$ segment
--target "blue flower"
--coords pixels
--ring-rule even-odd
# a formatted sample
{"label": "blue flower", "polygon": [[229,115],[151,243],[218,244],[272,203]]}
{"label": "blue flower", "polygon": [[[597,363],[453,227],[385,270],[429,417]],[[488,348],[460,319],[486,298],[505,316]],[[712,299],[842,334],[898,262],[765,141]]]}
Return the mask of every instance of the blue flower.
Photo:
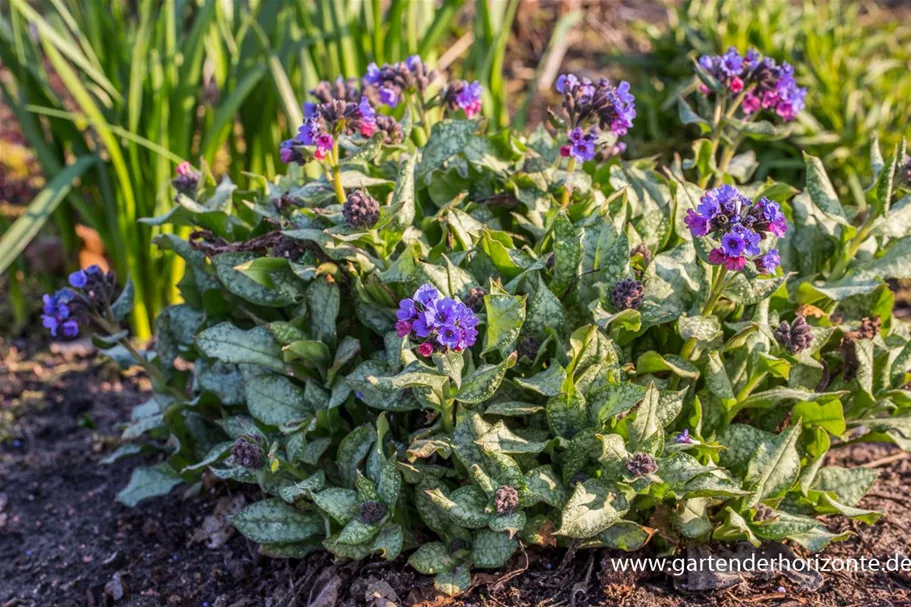
{"label": "blue flower", "polygon": [[51,295],[47,294],[43,295],[43,309],[42,322],[44,327],[48,329],[53,337],[58,337],[59,333],[68,338],[77,337],[79,330],[79,324],[77,319],[73,318],[70,304],[75,300],[75,293],[66,287]]}
{"label": "blue flower", "polygon": [[[462,303],[448,297],[441,297],[439,291],[430,284],[425,284],[418,289],[412,298],[401,300],[397,314],[396,332],[401,337],[411,334],[421,340],[432,340],[446,348],[461,350],[474,345],[478,334],[476,328],[478,321],[470,309]],[[420,344],[425,351],[432,352],[432,348],[428,350],[429,341]]]}
{"label": "blue flower", "polygon": [[682,432],[675,437],[675,442],[679,444],[689,444],[693,443],[693,439],[691,437],[688,429],[684,429]]}
{"label": "blue flower", "polygon": [[379,99],[381,103],[391,108],[397,107],[399,100],[399,93],[394,89],[387,87],[379,88]]}
{"label": "blue flower", "polygon": [[82,288],[87,284],[88,277],[85,271],[80,270],[70,274],[68,280],[71,287],[78,288]]}
{"label": "blue flower", "polygon": [[482,88],[477,80],[464,86],[460,92],[456,95],[455,100],[456,104],[465,112],[467,118],[471,118],[481,111],[481,100]]}
{"label": "blue flower", "polygon": [[728,50],[726,54],[721,59],[720,68],[723,73],[729,77],[739,76],[743,71],[743,57],[737,52],[736,48],[732,46]]}
{"label": "blue flower", "polygon": [[781,265],[781,259],[777,249],[771,249],[755,261],[757,271],[763,274],[770,274],[774,273],[775,269]]}
{"label": "blue flower", "polygon": [[367,72],[362,80],[365,85],[370,86],[378,86],[381,81],[381,70],[374,61],[367,65]]}
{"label": "blue flower", "polygon": [[426,307],[432,306],[436,301],[440,299],[440,292],[430,284],[425,284],[419,287],[415,293],[414,298],[416,300]]}

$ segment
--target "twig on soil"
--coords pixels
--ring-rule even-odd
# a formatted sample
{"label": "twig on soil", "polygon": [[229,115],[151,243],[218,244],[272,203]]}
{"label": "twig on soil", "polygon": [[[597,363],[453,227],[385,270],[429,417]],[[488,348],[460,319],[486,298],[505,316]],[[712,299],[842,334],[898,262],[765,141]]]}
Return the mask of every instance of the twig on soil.
{"label": "twig on soil", "polygon": [[876,468],[886,466],[895,462],[906,459],[911,456],[911,454],[905,452],[901,452],[889,456],[868,462],[861,466],[865,468]]}
{"label": "twig on soil", "polygon": [[522,542],[519,542],[519,546],[525,559],[525,562],[523,566],[507,573],[495,582],[489,585],[491,591],[495,592],[501,590],[504,584],[525,572],[529,566],[529,558]]}

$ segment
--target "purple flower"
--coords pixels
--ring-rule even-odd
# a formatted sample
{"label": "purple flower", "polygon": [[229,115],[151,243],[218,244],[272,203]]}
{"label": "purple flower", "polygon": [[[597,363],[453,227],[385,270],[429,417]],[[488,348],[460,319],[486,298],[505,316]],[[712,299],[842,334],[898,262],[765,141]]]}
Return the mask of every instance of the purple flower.
{"label": "purple flower", "polygon": [[692,444],[693,440],[690,434],[688,429],[684,429],[684,431],[677,435],[674,441],[679,444]]}
{"label": "purple flower", "polygon": [[567,90],[578,86],[579,82],[578,78],[572,74],[560,74],[556,80],[555,87],[558,92],[562,94]]}
{"label": "purple flower", "polygon": [[737,257],[742,256],[745,252],[747,247],[747,243],[743,235],[733,232],[729,232],[723,236],[721,240],[723,252],[730,257]]}
{"label": "purple flower", "polygon": [[74,292],[68,288],[63,288],[53,295],[45,294],[43,298],[43,309],[42,322],[44,327],[48,329],[54,338],[61,334],[65,337],[72,338],[77,336],[79,331],[79,324],[77,319],[73,317],[70,303],[74,301],[76,296]]}
{"label": "purple flower", "polygon": [[423,65],[423,61],[419,55],[411,55],[406,60],[406,64],[409,70],[413,72],[417,71]]}
{"label": "purple flower", "polygon": [[463,87],[459,93],[455,97],[455,102],[465,113],[467,118],[471,118],[480,112],[481,108],[481,100],[482,88],[477,80]]}
{"label": "purple flower", "polygon": [[409,298],[406,298],[401,301],[399,305],[399,309],[397,312],[397,318],[401,321],[412,321],[416,319],[419,313],[414,300]]}
{"label": "purple flower", "polygon": [[752,46],[747,52],[744,57],[745,65],[746,69],[751,71],[755,69],[759,66],[761,60],[761,56],[757,50]]}
{"label": "purple flower", "polygon": [[426,340],[419,347],[432,353],[434,342],[445,348],[459,351],[472,346],[476,341],[478,320],[466,305],[451,298],[441,296],[438,290],[431,285],[425,284],[418,289],[413,297],[401,301],[397,313],[398,321],[395,326],[397,334],[401,337],[413,335],[420,340]]}
{"label": "purple flower", "polygon": [[684,222],[690,230],[692,235],[695,237],[705,236],[709,231],[709,222],[707,218],[699,214],[692,209],[688,209],[687,214],[684,219]]}
{"label": "purple flower", "polygon": [[414,299],[421,303],[424,307],[429,307],[435,304],[440,298],[440,292],[430,284],[424,284],[415,292]]}
{"label": "purple flower", "polygon": [[381,81],[381,73],[380,69],[374,61],[367,65],[367,72],[362,80],[365,85],[370,86],[378,86]]}
{"label": "purple flower", "polygon": [[395,89],[387,87],[379,88],[379,99],[381,103],[391,108],[397,107],[399,100],[399,93]]}
{"label": "purple flower", "polygon": [[709,72],[711,72],[714,68],[715,61],[715,57],[707,55],[704,55],[699,58],[698,63],[700,67]]}
{"label": "purple flower", "polygon": [[84,270],[80,270],[70,274],[68,280],[71,287],[78,288],[83,288],[88,280],[88,276]]}
{"label": "purple flower", "polygon": [[439,329],[437,336],[437,341],[442,345],[449,348],[454,349],[458,346],[461,336],[462,331],[456,325],[444,325]]}
{"label": "purple flower", "polygon": [[[556,88],[564,97],[563,106],[568,118],[568,122],[573,129],[583,127],[596,119],[598,128],[609,129],[617,136],[624,136],[632,126],[636,116],[635,97],[631,94],[629,83],[624,81],[615,86],[610,81],[603,79],[596,84],[586,78],[579,78],[571,74],[563,74],[556,80]],[[586,145],[577,152],[586,156],[591,146]]]}
{"label": "purple flower", "polygon": [[398,337],[404,337],[410,334],[412,330],[412,323],[405,320],[400,320],[395,323],[395,329]]}
{"label": "purple flower", "polygon": [[738,76],[742,73],[744,60],[735,47],[731,46],[726,53],[721,59],[720,64],[720,68],[723,73],[731,78]]}
{"label": "purple flower", "polygon": [[781,259],[777,249],[770,249],[767,253],[756,259],[755,263],[757,271],[763,274],[772,274],[781,263]]}
{"label": "purple flower", "polygon": [[746,258],[742,256],[728,256],[722,248],[713,248],[709,254],[709,262],[715,265],[725,265],[726,268],[731,271],[741,271],[745,266],[746,262]]}
{"label": "purple flower", "polygon": [[593,132],[585,134],[581,128],[575,127],[569,134],[569,139],[571,143],[569,147],[569,155],[583,162],[593,159],[595,154],[595,143],[597,139],[597,134]]}

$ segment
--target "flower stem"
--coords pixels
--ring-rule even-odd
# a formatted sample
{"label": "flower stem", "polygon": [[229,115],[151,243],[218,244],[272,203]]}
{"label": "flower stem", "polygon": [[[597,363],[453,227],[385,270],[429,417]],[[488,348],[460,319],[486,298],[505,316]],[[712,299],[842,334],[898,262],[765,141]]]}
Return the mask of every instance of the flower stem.
{"label": "flower stem", "polygon": [[341,169],[339,165],[339,152],[338,139],[335,140],[331,154],[331,164],[330,171],[332,175],[332,181],[336,196],[339,204],[344,204],[346,201],[346,195],[341,180]]}
{"label": "flower stem", "polygon": [[828,280],[838,280],[843,277],[847,270],[848,265],[854,258],[859,248],[868,237],[877,216],[871,212],[866,218],[856,234],[849,242],[844,249],[842,254],[839,258],[830,275]]}
{"label": "flower stem", "polygon": [[[564,185],[564,191],[562,197],[561,203],[561,207],[564,208],[568,207],[570,200],[572,192],[572,188],[568,183]],[[567,166],[567,172],[569,175],[571,177],[575,169],[576,163],[576,157],[570,157]]]}
{"label": "flower stem", "polygon": [[[707,316],[712,313],[713,309],[727,285],[725,280],[727,275],[727,268],[721,265],[718,273],[714,276],[709,296],[701,311],[701,316]],[[685,343],[681,351],[680,356],[685,359],[689,360],[693,353],[697,344],[697,338],[691,337]]]}
{"label": "flower stem", "polygon": [[453,432],[456,409],[456,404],[454,399],[447,398],[443,400],[442,421],[442,425],[445,433],[450,434]]}
{"label": "flower stem", "polygon": [[752,392],[765,378],[767,374],[766,372],[761,372],[756,375],[751,377],[737,394],[736,399],[739,406]]}
{"label": "flower stem", "polygon": [[[166,389],[179,399],[186,399],[187,395],[181,391],[173,387],[168,385],[167,379],[161,370],[149,362],[130,342],[127,337],[121,337],[117,343],[123,347],[135,361],[139,365],[143,368],[150,378],[161,387]],[[109,335],[114,335],[121,330],[118,324],[113,318],[113,314],[108,307],[108,319],[98,316],[93,315],[96,323]]]}

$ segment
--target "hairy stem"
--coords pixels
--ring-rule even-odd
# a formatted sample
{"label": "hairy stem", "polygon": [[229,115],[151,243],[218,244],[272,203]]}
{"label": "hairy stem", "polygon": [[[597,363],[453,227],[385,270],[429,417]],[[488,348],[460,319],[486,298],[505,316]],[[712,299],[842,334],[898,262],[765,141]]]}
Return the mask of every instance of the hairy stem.
{"label": "hairy stem", "polygon": [[[568,207],[570,200],[572,192],[572,188],[568,183],[564,185],[564,191],[562,197],[561,203],[561,207],[564,208]],[[571,177],[575,169],[576,163],[576,157],[570,157],[567,167],[567,171],[570,177]]]}

